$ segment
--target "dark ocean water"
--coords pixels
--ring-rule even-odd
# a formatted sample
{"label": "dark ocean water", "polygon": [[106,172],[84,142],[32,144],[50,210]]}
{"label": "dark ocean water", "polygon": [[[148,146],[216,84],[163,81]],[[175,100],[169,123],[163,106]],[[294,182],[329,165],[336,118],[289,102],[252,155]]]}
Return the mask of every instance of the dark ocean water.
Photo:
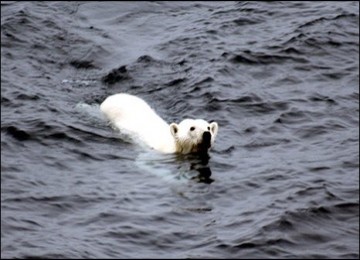
{"label": "dark ocean water", "polygon": [[[1,2],[1,258],[350,258],[359,259],[359,2],[283,2]],[[219,122],[219,133],[209,158],[157,154],[129,141],[111,128],[99,112],[98,106],[107,96],[119,92],[127,92],[144,98],[168,122],[178,122],[187,117],[202,118]]]}

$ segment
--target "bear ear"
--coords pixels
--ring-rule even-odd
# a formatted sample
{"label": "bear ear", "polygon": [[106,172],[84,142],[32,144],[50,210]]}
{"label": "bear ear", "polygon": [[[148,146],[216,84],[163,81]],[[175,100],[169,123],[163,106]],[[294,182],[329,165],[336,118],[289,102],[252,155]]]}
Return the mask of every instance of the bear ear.
{"label": "bear ear", "polygon": [[175,137],[178,131],[178,125],[176,123],[172,123],[171,125],[170,123],[170,128],[171,134]]}
{"label": "bear ear", "polygon": [[212,122],[210,125],[210,130],[214,137],[217,135],[218,130],[218,126],[217,122]]}

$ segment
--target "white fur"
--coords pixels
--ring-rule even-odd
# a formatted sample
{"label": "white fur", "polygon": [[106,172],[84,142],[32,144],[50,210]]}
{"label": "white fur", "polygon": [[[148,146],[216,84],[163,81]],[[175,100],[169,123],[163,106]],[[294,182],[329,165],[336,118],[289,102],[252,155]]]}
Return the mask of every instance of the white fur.
{"label": "white fur", "polygon": [[165,153],[181,153],[185,154],[193,152],[199,152],[201,142],[203,141],[203,133],[209,131],[211,135],[210,147],[206,147],[205,152],[213,145],[218,129],[218,124],[214,122],[210,124],[201,119],[185,119],[178,125],[173,123],[169,126],[145,101],[138,97],[129,94],[121,93],[110,96],[101,104],[100,108],[113,125],[117,127],[120,131],[124,131],[139,138],[149,146],[158,151]]}

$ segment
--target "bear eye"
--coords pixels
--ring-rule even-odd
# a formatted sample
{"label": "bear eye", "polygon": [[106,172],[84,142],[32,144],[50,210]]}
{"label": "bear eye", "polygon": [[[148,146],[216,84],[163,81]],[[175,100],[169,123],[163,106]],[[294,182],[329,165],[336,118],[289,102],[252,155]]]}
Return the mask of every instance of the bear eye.
{"label": "bear eye", "polygon": [[208,125],[207,129],[210,131],[210,127]]}
{"label": "bear eye", "polygon": [[190,130],[190,131],[194,131],[195,129],[195,127],[191,127]]}

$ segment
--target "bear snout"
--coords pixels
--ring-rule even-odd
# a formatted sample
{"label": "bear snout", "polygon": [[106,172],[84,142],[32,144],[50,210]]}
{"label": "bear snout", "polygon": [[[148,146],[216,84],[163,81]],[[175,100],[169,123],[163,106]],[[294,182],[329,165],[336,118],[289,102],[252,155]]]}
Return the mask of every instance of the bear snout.
{"label": "bear snout", "polygon": [[205,131],[203,134],[202,139],[202,144],[207,148],[209,148],[211,145],[211,133],[209,131]]}

